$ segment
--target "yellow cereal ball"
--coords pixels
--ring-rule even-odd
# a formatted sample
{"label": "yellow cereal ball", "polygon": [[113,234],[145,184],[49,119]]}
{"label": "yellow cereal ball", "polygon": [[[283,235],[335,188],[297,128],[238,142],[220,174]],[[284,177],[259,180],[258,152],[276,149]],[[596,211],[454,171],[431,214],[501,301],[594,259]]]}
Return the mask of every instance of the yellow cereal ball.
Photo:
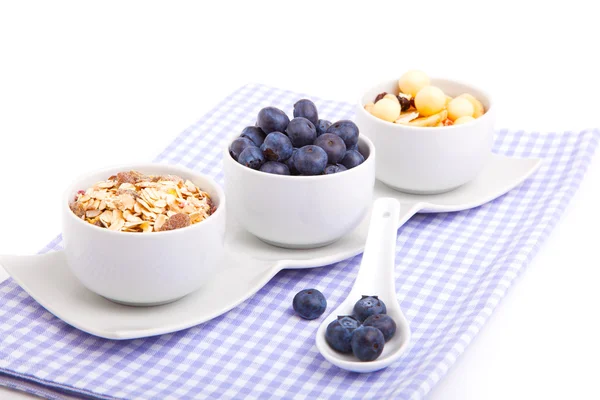
{"label": "yellow cereal ball", "polygon": [[454,125],[458,125],[468,123],[475,120],[476,119],[471,116],[464,116],[459,118],[454,121]]}
{"label": "yellow cereal ball", "polygon": [[427,74],[421,71],[416,70],[412,70],[407,72],[401,76],[398,82],[399,88],[402,93],[409,94],[413,97],[424,87],[430,85],[430,79]]}
{"label": "yellow cereal ball", "polygon": [[371,113],[374,106],[374,103],[372,102],[370,102],[366,104],[365,103],[364,107],[367,112]]}
{"label": "yellow cereal ball", "polygon": [[394,101],[388,98],[383,98],[376,103],[373,107],[371,113],[375,116],[379,118],[390,122],[394,122],[399,117],[401,109],[400,105],[398,101]]}
{"label": "yellow cereal ball", "polygon": [[485,113],[485,110],[481,102],[475,98],[475,97],[468,93],[465,93],[457,97],[468,99],[467,100],[473,105],[474,110],[473,117],[477,118],[481,116]]}
{"label": "yellow cereal ball", "polygon": [[396,102],[399,102],[398,97],[393,94],[389,93],[385,95],[384,98],[389,99]]}
{"label": "yellow cereal ball", "polygon": [[452,100],[447,106],[448,113],[448,117],[453,121],[466,116],[472,117],[474,112],[474,108],[470,101],[465,98],[459,97]]}
{"label": "yellow cereal ball", "polygon": [[445,108],[446,100],[446,96],[442,90],[434,86],[425,86],[415,95],[414,103],[417,110],[423,116],[427,117],[438,113]]}

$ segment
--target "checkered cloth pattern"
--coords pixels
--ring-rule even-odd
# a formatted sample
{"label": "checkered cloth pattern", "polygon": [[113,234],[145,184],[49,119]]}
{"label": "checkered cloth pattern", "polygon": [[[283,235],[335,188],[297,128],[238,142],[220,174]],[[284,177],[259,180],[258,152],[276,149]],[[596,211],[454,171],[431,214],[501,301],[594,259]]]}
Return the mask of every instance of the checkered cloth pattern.
{"label": "checkered cloth pattern", "polygon": [[[233,310],[204,324],[179,332],[155,337],[124,341],[105,340],[79,331],[53,316],[31,298],[11,279],[0,284],[0,383],[52,399],[61,399],[65,393],[100,399],[174,399],[343,398],[422,399],[446,372],[478,332],[515,280],[532,258],[557,222],[578,187],[600,138],[599,130],[545,134],[501,130],[496,135],[495,152],[511,156],[544,158],[544,164],[530,179],[509,193],[483,206],[463,212],[417,215],[401,228],[397,240],[396,294],[413,331],[412,344],[400,361],[382,371],[368,374],[356,374],[341,370],[322,359],[315,346],[314,337],[321,320],[305,321],[292,314],[291,304],[294,293],[308,287],[318,288],[327,296],[330,311],[335,309],[349,292],[361,261],[359,256],[326,267],[307,270],[286,270],[279,273],[257,294]],[[159,162],[184,165],[212,176],[222,183],[221,150],[228,138],[255,122],[256,115],[263,106],[272,105],[291,113],[293,102],[307,95],[252,84],[239,89],[179,136],[155,160]],[[354,105],[314,98],[322,117],[332,120],[352,118]],[[42,252],[60,249],[60,237],[50,243]]]}

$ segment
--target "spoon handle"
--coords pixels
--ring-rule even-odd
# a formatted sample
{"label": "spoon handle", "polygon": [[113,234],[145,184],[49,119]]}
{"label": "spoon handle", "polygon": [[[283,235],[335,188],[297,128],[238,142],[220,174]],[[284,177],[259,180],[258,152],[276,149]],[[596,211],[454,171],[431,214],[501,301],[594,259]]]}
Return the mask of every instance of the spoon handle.
{"label": "spoon handle", "polygon": [[400,203],[394,198],[380,198],[375,201],[373,206],[367,239],[361,265],[351,293],[353,297],[364,295],[382,295],[395,292],[394,274],[397,233],[397,226],[400,214]]}

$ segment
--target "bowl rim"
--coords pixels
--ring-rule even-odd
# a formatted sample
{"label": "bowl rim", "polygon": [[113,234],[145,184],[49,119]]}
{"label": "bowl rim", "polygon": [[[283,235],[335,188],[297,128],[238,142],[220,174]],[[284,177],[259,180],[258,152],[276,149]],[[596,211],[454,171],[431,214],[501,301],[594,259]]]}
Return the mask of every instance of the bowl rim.
{"label": "bowl rim", "polygon": [[[63,192],[62,209],[67,213],[68,217],[66,217],[86,226],[109,235],[114,235],[144,238],[146,240],[149,238],[159,238],[167,235],[182,234],[182,232],[189,232],[200,229],[205,226],[207,221],[213,220],[224,212],[225,206],[225,192],[221,187],[213,178],[183,166],[152,162],[150,163],[139,163],[119,164],[96,169],[79,175],[74,179],[71,182]],[[204,220],[186,227],[169,231],[149,232],[147,235],[142,232],[134,232],[112,231],[106,228],[96,226],[85,221],[77,217],[69,207],[73,194],[73,189],[77,186],[77,182],[80,182],[89,178],[93,175],[105,173],[110,173],[110,171],[120,170],[124,171],[131,170],[136,170],[141,171],[145,168],[168,169],[171,171],[178,171],[193,178],[192,181],[201,178],[207,181],[212,186],[211,190],[217,194],[219,204],[214,213]],[[199,189],[206,191],[204,188]]]}
{"label": "bowl rim", "polygon": [[482,116],[472,121],[465,124],[439,127],[421,127],[399,124],[383,120],[374,116],[364,109],[363,99],[366,93],[376,87],[391,82],[397,82],[399,78],[388,79],[380,81],[376,85],[371,85],[368,89],[362,90],[357,102],[357,107],[362,114],[375,123],[383,123],[387,126],[395,126],[396,128],[405,132],[423,132],[423,129],[431,130],[433,128],[436,130],[444,131],[461,129],[461,126],[468,125],[475,123],[479,120],[488,119],[489,117],[495,109],[495,103],[489,92],[475,85],[463,82],[464,81],[442,77],[434,76],[430,77],[432,83],[435,81],[443,81],[458,84],[467,87],[483,94],[489,105]]}
{"label": "bowl rim", "polygon": [[359,134],[359,144],[362,140],[366,144],[369,150],[369,154],[361,164],[353,168],[337,173],[325,175],[313,175],[309,176],[297,175],[283,175],[267,173],[244,166],[236,161],[229,152],[229,145],[239,136],[236,136],[229,140],[224,148],[224,162],[235,164],[237,169],[238,168],[242,169],[248,172],[262,176],[270,176],[266,179],[295,180],[300,180],[305,181],[317,180],[321,182],[330,179],[335,179],[341,175],[348,173],[356,172],[359,169],[366,168],[366,164],[373,162],[375,158],[376,149],[371,140],[365,134]]}

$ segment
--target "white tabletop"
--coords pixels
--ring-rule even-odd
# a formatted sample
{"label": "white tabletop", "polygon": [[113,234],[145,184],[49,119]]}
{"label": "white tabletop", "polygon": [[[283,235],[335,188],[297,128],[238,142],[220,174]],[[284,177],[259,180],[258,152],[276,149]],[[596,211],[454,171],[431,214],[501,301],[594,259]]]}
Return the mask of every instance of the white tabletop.
{"label": "white tabletop", "polygon": [[[376,9],[344,2],[312,1],[264,4],[231,1],[163,4],[110,2],[99,5],[41,1],[37,4],[12,2],[0,4],[0,169],[3,179],[0,189],[0,253],[35,253],[61,230],[57,210],[62,190],[75,174],[105,165],[148,160],[158,153],[172,138],[236,88],[248,82],[259,82],[334,99],[354,101],[363,87],[413,68],[478,84],[493,93],[498,106],[497,127],[547,131],[576,130],[600,126],[600,85],[595,14],[574,1],[555,7],[546,2],[542,10],[519,1],[517,9],[506,2],[483,6],[481,2],[444,2],[442,7],[429,2],[426,10],[417,9],[419,2],[380,2]],[[600,352],[597,284],[600,280],[597,228],[600,224],[600,154],[596,154],[592,167],[566,213],[535,259],[515,284],[487,324],[444,379],[436,387],[428,399],[469,399],[592,398],[600,396],[596,382]],[[29,398],[0,388],[0,399]]]}

